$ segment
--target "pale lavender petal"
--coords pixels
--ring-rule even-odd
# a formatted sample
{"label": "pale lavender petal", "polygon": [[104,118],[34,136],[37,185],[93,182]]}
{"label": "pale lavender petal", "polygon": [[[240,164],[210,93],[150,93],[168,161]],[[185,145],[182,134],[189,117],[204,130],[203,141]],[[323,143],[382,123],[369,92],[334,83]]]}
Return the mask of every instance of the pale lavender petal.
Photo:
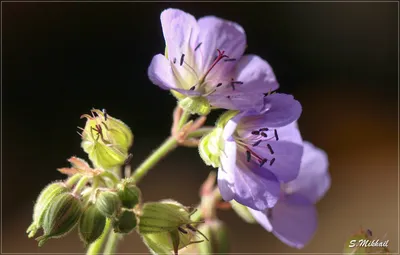
{"label": "pale lavender petal", "polygon": [[165,56],[161,54],[158,54],[154,56],[148,69],[148,76],[151,81],[163,89],[167,90],[175,88],[175,83],[176,85],[169,60],[165,58]]}
{"label": "pale lavender petal", "polygon": [[273,71],[270,65],[264,60],[258,56],[254,55],[245,55],[238,62],[234,72],[235,81],[243,82],[243,84],[236,86],[235,90],[242,92],[250,92],[267,93],[275,90],[279,88],[279,85],[277,81]]}
{"label": "pale lavender petal", "polygon": [[[237,150],[235,169],[232,169],[234,172],[235,200],[239,203],[256,210],[262,210],[273,207],[276,203],[279,197],[280,191],[280,185],[276,177],[271,173],[259,167],[259,164],[255,162],[247,162],[245,151]],[[264,173],[262,177],[258,174],[264,170]]]}
{"label": "pale lavender petal", "polygon": [[[261,143],[256,147],[251,149],[261,157],[269,160],[263,165],[264,171],[260,172],[261,177],[268,172],[272,172],[278,179],[280,181],[285,183],[294,180],[298,176],[300,168],[301,160],[303,153],[303,146],[292,142],[286,141],[266,141]],[[271,153],[273,150],[273,154]],[[265,171],[266,169],[269,171]]]}
{"label": "pale lavender petal", "polygon": [[175,58],[179,59],[181,56],[181,54],[186,52],[190,46],[191,37],[196,37],[198,32],[198,27],[196,19],[191,15],[178,9],[174,9],[170,8],[163,11],[160,16],[162,27],[163,32],[167,47],[168,53],[168,58],[171,60]]}
{"label": "pale lavender petal", "polygon": [[245,130],[255,130],[259,127],[263,127],[274,128],[282,127],[294,122],[300,117],[302,110],[301,104],[290,95],[286,94],[274,93],[264,98],[264,109],[260,112],[253,111],[248,111],[247,116],[242,118],[239,128]]}
{"label": "pale lavender petal", "polygon": [[265,229],[269,232],[271,232],[273,229],[271,224],[268,218],[264,212],[262,211],[254,210],[250,208],[248,208],[248,209],[256,221]]}
{"label": "pale lavender petal", "polygon": [[254,93],[252,94],[238,93],[232,94],[226,93],[228,94],[215,93],[215,94],[207,96],[207,98],[212,106],[218,108],[234,110],[240,110],[244,111],[249,109],[253,109],[256,111],[260,111],[264,105],[263,100],[263,94],[258,94]]}
{"label": "pale lavender petal", "polygon": [[[230,135],[229,132],[231,130],[225,128],[224,131],[226,137],[224,147],[224,152],[220,159],[221,163],[221,167],[219,167],[217,179],[219,189],[222,197],[226,202],[231,200],[235,198],[234,176],[235,172],[232,170],[236,168],[236,153],[237,147],[236,143]],[[235,127],[235,123],[231,121],[230,126],[233,132]]]}
{"label": "pale lavender petal", "polygon": [[328,158],[325,152],[308,142],[304,142],[304,151],[301,164],[299,175],[295,180],[286,184],[286,190],[291,193],[294,192],[301,194],[306,197],[311,201],[315,203],[321,198],[323,197],[329,188],[331,183],[331,179],[328,170]]}
{"label": "pale lavender petal", "polygon": [[[233,22],[225,20],[212,16],[207,16],[199,19],[198,23],[200,30],[198,40],[198,44],[202,43],[197,50],[199,52],[196,56],[201,55],[201,62],[197,62],[200,67],[204,71],[208,70],[217,54],[217,49],[225,52],[224,54],[229,56],[229,58],[238,60],[243,54],[246,44],[246,36],[243,28],[239,25]],[[228,61],[222,60],[210,73],[207,77],[212,79],[216,76],[220,76],[228,73],[234,67],[236,61]]]}
{"label": "pale lavender petal", "polygon": [[174,88],[172,89],[184,95],[189,96],[199,96],[202,94],[198,91],[192,90],[188,90],[180,88]]}
{"label": "pale lavender petal", "polygon": [[304,247],[313,237],[317,228],[317,212],[314,204],[298,194],[287,195],[287,196],[279,201],[272,210],[270,218],[268,217],[273,229],[273,233],[283,242],[292,247],[300,249]]}

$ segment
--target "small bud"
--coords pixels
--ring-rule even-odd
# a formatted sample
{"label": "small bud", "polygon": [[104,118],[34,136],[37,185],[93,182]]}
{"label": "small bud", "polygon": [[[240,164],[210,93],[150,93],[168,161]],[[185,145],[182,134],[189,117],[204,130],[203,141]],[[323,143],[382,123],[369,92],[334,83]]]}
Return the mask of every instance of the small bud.
{"label": "small bud", "polygon": [[147,247],[151,250],[153,254],[171,254],[171,252],[177,255],[178,251],[192,244],[203,242],[203,240],[199,241],[193,241],[194,237],[195,237],[195,233],[191,231],[184,233],[176,229],[172,231],[167,232],[151,233],[142,235],[143,240]]}
{"label": "small bud", "polygon": [[220,165],[220,157],[222,153],[223,155],[224,146],[224,142],[222,134],[223,134],[223,128],[218,127],[213,129],[213,131],[206,135],[202,137],[198,149],[199,147],[199,153],[206,165],[210,165],[215,168],[218,168]]}
{"label": "small bud", "polygon": [[187,97],[180,100],[179,101],[179,106],[192,114],[204,115],[208,115],[211,111],[211,107],[209,101],[204,97]]}
{"label": "small bud", "polygon": [[97,208],[94,204],[89,204],[85,210],[80,218],[79,223],[79,235],[82,241],[87,245],[92,243],[98,239],[103,233],[105,226],[106,222],[106,218]]}
{"label": "small bud", "polygon": [[71,193],[62,193],[55,197],[47,210],[43,220],[43,225],[44,235],[36,239],[39,243],[39,247],[43,245],[48,239],[53,238],[59,238],[64,236],[72,230],[76,225],[82,213],[82,205],[80,199]]}
{"label": "small bud", "polygon": [[62,193],[68,192],[69,190],[66,185],[62,182],[54,182],[45,187],[41,192],[37,199],[35,206],[34,205],[33,221],[27,230],[28,236],[30,238],[34,236],[38,230],[42,227],[44,215],[50,204],[56,196]]}
{"label": "small bud", "polygon": [[82,141],[81,145],[85,152],[88,153],[90,159],[96,167],[107,169],[122,165],[128,157],[128,152],[133,142],[133,135],[129,127],[121,121],[112,117],[108,113],[105,118],[105,113],[97,109],[92,110],[93,116],[82,115],[88,119],[82,134]]}
{"label": "small bud", "polygon": [[199,226],[199,229],[204,235],[208,237],[209,241],[200,243],[198,245],[199,254],[222,254],[229,253],[229,246],[226,226],[224,223],[218,220],[213,220]]}
{"label": "small bud", "polygon": [[109,218],[113,218],[119,210],[121,206],[121,202],[116,192],[108,191],[101,191],[97,196],[95,204],[97,208],[104,216]]}
{"label": "small bud", "polygon": [[240,218],[241,218],[246,222],[252,224],[258,223],[257,222],[252,215],[248,208],[249,207],[244,206],[240,204],[234,200],[231,200],[230,203],[232,207],[232,208]]}
{"label": "small bud", "polygon": [[150,202],[143,205],[142,211],[140,216],[139,227],[139,232],[142,234],[162,232],[171,231],[177,229],[181,226],[193,223],[190,219],[190,214],[187,208],[175,201],[171,200],[166,200],[158,202]]}
{"label": "small bud", "polygon": [[132,183],[131,184],[128,180],[124,180],[122,183],[118,184],[117,189],[119,190],[117,191],[120,201],[121,199],[122,205],[123,207],[131,209],[135,207],[140,201],[141,193],[139,188]]}
{"label": "small bud", "polygon": [[137,221],[136,216],[133,211],[122,209],[117,218],[113,220],[112,224],[115,232],[123,234],[127,234],[133,231],[137,225]]}
{"label": "small bud", "polygon": [[178,254],[178,250],[190,244],[200,242],[202,241],[192,241],[193,237],[198,232],[196,228],[192,226],[194,222],[190,220],[190,217],[193,212],[189,212],[188,208],[173,200],[163,200],[165,201],[146,203],[144,205],[139,220],[138,231],[143,237],[144,241],[149,248],[151,250],[157,254],[162,253],[169,253],[174,250],[174,254]]}

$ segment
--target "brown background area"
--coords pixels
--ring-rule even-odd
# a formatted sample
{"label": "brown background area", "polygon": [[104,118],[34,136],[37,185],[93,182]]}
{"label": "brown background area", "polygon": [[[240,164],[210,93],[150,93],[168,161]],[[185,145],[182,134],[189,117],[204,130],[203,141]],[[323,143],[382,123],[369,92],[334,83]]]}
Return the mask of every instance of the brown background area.
{"label": "brown background area", "polygon": [[[300,251],[289,248],[259,226],[246,224],[232,212],[221,212],[221,218],[229,224],[232,252],[242,253],[261,252],[279,253],[288,252],[320,253],[341,252],[345,240],[361,225],[372,230],[377,239],[386,235],[392,251],[399,252],[397,121],[397,3],[380,4],[274,4],[173,4],[198,16],[213,14],[236,21],[244,26],[248,35],[249,50],[266,58],[274,68],[283,92],[292,93],[303,104],[303,114],[299,122],[304,137],[328,152],[333,186],[319,205],[319,229],[314,239],[305,249]],[[2,226],[2,253],[77,253],[85,251],[75,232],[62,239],[49,241],[43,248],[37,248],[36,242],[26,237],[25,230],[30,223],[33,201],[45,184],[63,177],[54,170],[67,164],[66,159],[71,155],[85,156],[79,147],[79,138],[75,133],[75,126],[84,124],[79,119],[80,114],[93,107],[105,107],[113,115],[130,125],[136,136],[133,151],[133,164],[138,165],[168,134],[174,99],[147,81],[146,69],[153,54],[162,51],[163,43],[158,21],[159,12],[170,5],[163,4],[75,4],[3,3],[3,77]],[[140,185],[146,200],[151,201],[167,198],[173,198],[185,204],[192,205],[198,202],[198,189],[210,169],[204,165],[195,150],[179,148],[148,174]],[[132,233],[121,245],[119,252],[148,252],[137,235]]]}

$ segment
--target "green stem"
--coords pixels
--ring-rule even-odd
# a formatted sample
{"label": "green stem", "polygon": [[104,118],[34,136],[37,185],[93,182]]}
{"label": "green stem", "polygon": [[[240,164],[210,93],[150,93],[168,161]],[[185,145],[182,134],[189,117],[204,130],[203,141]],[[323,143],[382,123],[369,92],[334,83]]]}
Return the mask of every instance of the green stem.
{"label": "green stem", "polygon": [[72,188],[81,177],[82,177],[81,174],[75,174],[69,178],[65,181],[65,184],[68,186],[66,187]]}
{"label": "green stem", "polygon": [[87,183],[88,181],[88,177],[82,177],[78,182],[75,187],[72,193],[76,195],[80,193]]}
{"label": "green stem", "polygon": [[179,129],[181,129],[184,124],[188,121],[191,115],[188,111],[184,111],[182,114],[182,115],[179,121],[178,128]]}
{"label": "green stem", "polygon": [[114,232],[115,231],[110,231],[106,245],[104,251],[104,255],[110,255],[115,254],[117,247],[118,242],[121,238],[121,235]]}
{"label": "green stem", "polygon": [[215,128],[213,127],[202,127],[204,128],[200,128],[190,133],[189,133],[188,137],[191,138],[196,137],[200,137],[209,133]]}
{"label": "green stem", "polygon": [[166,141],[147,158],[134,172],[131,177],[136,183],[140,181],[147,173],[152,167],[153,167],[164,157],[172,150],[176,148],[178,144],[177,143],[176,139],[173,137],[169,137]]}
{"label": "green stem", "polygon": [[100,238],[90,245],[86,255],[95,255],[99,254],[105,240],[108,235],[109,229],[110,231],[110,226],[111,224],[109,220],[107,220],[106,223],[102,236]]}

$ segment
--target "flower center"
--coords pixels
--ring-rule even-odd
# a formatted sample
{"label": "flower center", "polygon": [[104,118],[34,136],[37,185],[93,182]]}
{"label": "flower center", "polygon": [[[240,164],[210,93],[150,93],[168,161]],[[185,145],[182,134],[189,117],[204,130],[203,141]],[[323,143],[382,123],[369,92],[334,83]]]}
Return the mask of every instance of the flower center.
{"label": "flower center", "polygon": [[[269,162],[269,165],[272,166],[276,159],[273,155],[275,153],[271,145],[268,141],[274,140],[278,142],[279,138],[277,130],[275,128],[273,131],[268,128],[259,128],[261,129],[251,131],[250,136],[242,138],[235,134],[235,139],[238,145],[242,147],[246,152],[246,157],[247,163],[254,159],[258,163],[260,167]],[[268,154],[271,155],[269,158],[263,157],[256,153],[254,148],[263,146],[262,147],[263,150],[267,150]],[[270,135],[267,135],[269,131]]]}

